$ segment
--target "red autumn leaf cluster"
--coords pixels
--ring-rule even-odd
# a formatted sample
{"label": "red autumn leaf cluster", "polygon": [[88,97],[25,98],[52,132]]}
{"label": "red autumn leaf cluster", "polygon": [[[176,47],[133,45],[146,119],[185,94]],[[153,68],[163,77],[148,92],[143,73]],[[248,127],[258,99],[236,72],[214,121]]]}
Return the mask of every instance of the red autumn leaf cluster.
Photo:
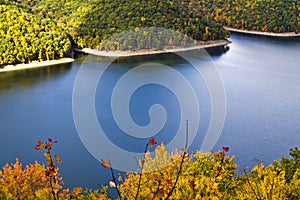
{"label": "red autumn leaf cluster", "polygon": [[150,137],[149,142],[150,147],[151,147],[156,144],[157,144],[157,140],[156,142],[155,138],[151,138]]}
{"label": "red autumn leaf cluster", "polygon": [[104,159],[101,159],[101,166],[105,168],[111,168],[110,162]]}
{"label": "red autumn leaf cluster", "polygon": [[222,147],[222,149],[224,152],[228,152],[229,151],[229,147]]}

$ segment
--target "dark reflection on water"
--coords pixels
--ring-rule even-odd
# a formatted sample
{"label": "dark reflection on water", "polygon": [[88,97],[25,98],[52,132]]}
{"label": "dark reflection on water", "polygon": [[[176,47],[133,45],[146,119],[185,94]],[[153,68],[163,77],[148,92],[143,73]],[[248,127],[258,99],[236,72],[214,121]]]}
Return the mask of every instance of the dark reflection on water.
{"label": "dark reflection on water", "polygon": [[234,34],[231,39],[233,43],[230,46],[230,51],[221,57],[213,57],[219,69],[224,81],[225,88],[227,95],[227,115],[222,135],[215,148],[219,149],[224,145],[231,146],[230,155],[236,155],[236,161],[242,167],[248,167],[253,165],[257,159],[269,164],[275,159],[279,159],[283,155],[288,155],[289,149],[300,145],[300,125],[298,122],[300,117],[300,38],[291,38],[287,39],[251,36],[246,35]]}
{"label": "dark reflection on water", "polygon": [[6,89],[10,89],[15,85],[17,85],[30,88],[31,87],[35,84],[46,79],[52,78],[56,76],[62,75],[66,73],[70,70],[72,65],[70,64],[63,64],[63,65],[38,68],[32,69],[27,69],[15,71],[12,71],[0,73],[0,90]]}
{"label": "dark reflection on water", "polygon": [[[224,146],[230,146],[229,154],[237,157],[236,161],[242,167],[248,167],[256,163],[251,160],[258,159],[268,164],[284,155],[288,154],[289,148],[300,145],[300,90],[300,46],[299,39],[273,39],[265,37],[258,37],[233,34],[231,38],[232,43],[229,50],[220,49],[208,50],[214,61],[222,77],[227,97],[227,115],[222,134],[213,151],[218,151]],[[88,153],[78,137],[73,120],[72,109],[72,94],[75,77],[82,61],[78,61],[73,64],[12,72],[0,73],[0,133],[1,137],[0,154],[0,165],[2,166],[6,163],[13,163],[16,157],[20,158],[21,162],[25,164],[34,162],[36,160],[44,162],[43,154],[33,149],[38,140],[46,140],[49,136],[59,141],[54,149],[54,153],[60,155],[63,161],[59,166],[67,187],[79,186],[97,188],[99,184],[105,184],[110,180],[110,176],[106,169],[101,168],[99,162]],[[180,58],[175,58],[168,54],[157,56],[139,57],[118,59],[114,63],[125,68],[151,60],[167,65],[180,65],[184,63]]]}

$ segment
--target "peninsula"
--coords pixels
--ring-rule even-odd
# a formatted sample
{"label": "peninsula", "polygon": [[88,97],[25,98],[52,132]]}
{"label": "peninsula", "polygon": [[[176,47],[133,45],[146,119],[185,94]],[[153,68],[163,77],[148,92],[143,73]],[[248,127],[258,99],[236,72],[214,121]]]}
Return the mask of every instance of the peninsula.
{"label": "peninsula", "polygon": [[[0,0],[0,68],[9,65],[29,63],[36,60],[56,60],[62,58],[70,57],[72,49],[76,48],[83,52],[91,52],[91,49],[99,49],[102,53],[107,52],[111,55],[119,51],[126,51],[128,56],[153,53],[163,53],[167,51],[149,51],[149,49],[162,49],[161,46],[172,46],[175,42],[184,43],[184,39],[176,37],[165,39],[163,31],[145,32],[137,31],[142,28],[159,27],[177,32],[196,41],[211,42],[225,40],[229,38],[231,31],[253,34],[283,37],[298,37],[300,32],[300,0],[277,1],[271,0],[257,1],[235,0],[192,0],[188,1],[174,0],[139,1],[125,0],[114,1],[88,0],[84,1],[76,0],[65,1],[55,0]],[[132,36],[122,38],[118,38],[114,41],[109,39],[125,32]],[[174,45],[178,47],[186,45]],[[218,45],[218,42],[212,44]]]}

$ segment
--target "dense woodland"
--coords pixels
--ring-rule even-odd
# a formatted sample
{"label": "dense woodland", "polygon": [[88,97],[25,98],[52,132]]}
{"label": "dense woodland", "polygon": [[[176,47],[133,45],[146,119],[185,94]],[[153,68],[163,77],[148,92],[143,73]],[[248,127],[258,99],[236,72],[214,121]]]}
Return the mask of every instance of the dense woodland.
{"label": "dense woodland", "polygon": [[[0,33],[1,37],[0,44],[0,67],[8,64],[25,63],[34,60],[45,60],[68,56],[72,47],[82,48],[86,47],[110,50],[122,50],[144,48],[161,48],[165,46],[184,45],[187,37],[202,41],[222,39],[229,37],[229,32],[224,29],[223,25],[241,29],[276,32],[300,32],[300,0],[287,0],[283,1],[267,0],[263,1],[259,0],[248,1],[244,0],[191,0],[187,1],[179,0],[143,0],[139,1],[127,0],[88,0],[84,1],[76,0],[0,0]],[[143,27],[159,27],[169,29],[181,34],[170,35],[164,33],[161,29],[157,29],[152,33],[144,30]],[[112,41],[107,39],[129,30],[129,36],[125,34],[123,39],[118,36],[117,41]],[[158,33],[161,37],[156,37]]]}
{"label": "dense woodland", "polygon": [[291,32],[300,33],[300,0],[253,0],[249,1],[245,0],[209,0],[207,1],[203,1],[206,7],[210,8],[209,12],[212,16],[215,21],[219,22],[224,25],[238,29],[268,32],[282,33],[283,32]]}

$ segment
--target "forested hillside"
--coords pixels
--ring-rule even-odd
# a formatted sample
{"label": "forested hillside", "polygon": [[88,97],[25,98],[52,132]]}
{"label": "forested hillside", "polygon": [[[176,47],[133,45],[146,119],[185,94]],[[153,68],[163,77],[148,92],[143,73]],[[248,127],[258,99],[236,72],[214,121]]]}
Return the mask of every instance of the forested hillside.
{"label": "forested hillside", "polygon": [[[192,7],[190,2],[173,0],[169,1],[158,0],[146,1],[121,0],[117,1],[107,0],[89,0],[85,1],[75,0],[18,0],[12,1],[6,0],[2,0],[1,18],[1,56],[0,65],[20,63],[28,62],[32,60],[38,60],[51,59],[59,57],[66,56],[70,49],[72,44],[80,48],[87,47],[94,48],[100,45],[100,43],[113,35],[128,30],[137,30],[141,27],[161,27],[174,30],[196,39],[205,41],[209,40],[222,39],[228,37],[228,33],[222,26],[203,15],[203,8]],[[136,41],[133,41],[122,40],[126,43],[117,45],[117,49],[124,50],[138,47],[130,45]],[[111,45],[105,45],[106,49],[111,49]]]}
{"label": "forested hillside", "polygon": [[24,1],[18,0],[19,4],[23,9],[45,18],[49,18],[55,21],[59,26],[63,26],[66,31],[71,35],[75,43],[80,47],[95,47],[102,41],[110,37],[115,34],[141,27],[161,27],[178,31],[199,40],[209,40],[222,39],[228,37],[228,32],[222,28],[220,24],[213,22],[213,20],[203,15],[205,8],[191,6],[197,1],[181,1],[175,0],[169,1],[157,0],[147,1],[121,0],[117,1],[109,0],[88,0],[83,2],[78,0],[70,0],[63,3],[59,0],[42,0]]}
{"label": "forested hillside", "polygon": [[70,41],[68,35],[52,21],[46,18],[38,18],[37,16],[24,12],[19,8],[15,6],[0,5],[0,65],[29,62],[33,60],[46,60],[53,59],[57,57],[63,57],[69,55],[70,51]]}
{"label": "forested hillside", "polygon": [[[106,50],[146,48],[158,47],[172,44],[183,39],[176,36],[160,41],[153,40],[156,34],[164,35],[164,32],[150,34],[146,31],[140,32],[141,27],[159,27],[173,30],[201,41],[215,40],[227,38],[230,34],[222,26],[224,25],[240,29],[276,32],[300,32],[300,1],[296,0],[263,0],[255,0],[251,1],[241,0],[192,0],[188,1],[178,0],[143,0],[139,1],[129,0],[84,0],[0,0],[0,67],[9,64],[24,63],[36,60],[52,59],[67,56],[70,52],[72,45],[81,48],[85,47],[106,49]],[[131,29],[130,34],[134,34],[140,39],[133,38],[119,39],[112,43],[102,42],[113,36]],[[169,43],[160,45],[165,42]]]}
{"label": "forested hillside", "polygon": [[298,0],[231,0],[208,0],[206,1],[199,1],[204,3],[203,6],[210,8],[209,12],[211,16],[215,21],[219,22],[224,25],[234,28],[246,30],[268,32],[282,33],[285,32],[291,32],[300,33],[300,1]]}

